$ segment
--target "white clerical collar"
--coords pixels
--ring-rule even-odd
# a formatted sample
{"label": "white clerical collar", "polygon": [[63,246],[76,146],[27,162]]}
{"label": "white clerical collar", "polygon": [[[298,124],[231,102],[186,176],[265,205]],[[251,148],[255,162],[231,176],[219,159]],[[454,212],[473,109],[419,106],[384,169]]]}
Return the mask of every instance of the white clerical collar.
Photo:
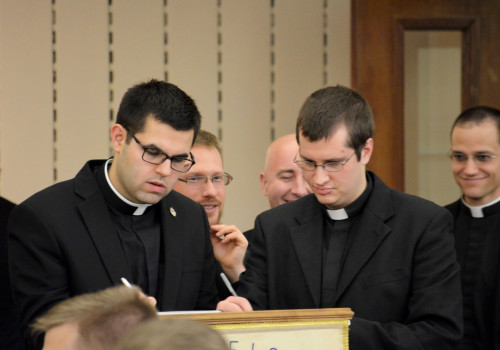
{"label": "white clerical collar", "polygon": [[461,198],[463,204],[470,209],[471,213],[471,216],[475,218],[483,218],[484,216],[483,212],[483,208],[485,208],[499,202],[500,201],[500,197],[491,202],[484,205],[478,206],[472,206],[466,203],[463,197],[462,200]]}
{"label": "white clerical collar", "polygon": [[108,173],[108,164],[112,161],[112,157],[106,161],[104,168],[106,181],[114,193],[123,201],[127,204],[131,206],[136,207],[136,209],[133,214],[134,215],[139,216],[143,214],[148,207],[152,205],[153,204],[139,204],[132,202],[131,201],[127,199],[118,192],[111,182]]}
{"label": "white clerical collar", "polygon": [[328,210],[327,208],[327,212],[329,216],[332,220],[343,220],[348,219],[348,217],[347,213],[343,207],[342,209],[332,210]]}

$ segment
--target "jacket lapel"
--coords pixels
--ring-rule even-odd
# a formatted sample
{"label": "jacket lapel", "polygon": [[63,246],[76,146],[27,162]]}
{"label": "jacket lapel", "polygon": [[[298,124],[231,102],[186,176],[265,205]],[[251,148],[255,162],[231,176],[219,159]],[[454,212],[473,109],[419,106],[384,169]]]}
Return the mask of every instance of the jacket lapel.
{"label": "jacket lapel", "polygon": [[183,254],[184,236],[182,233],[182,220],[176,216],[181,215],[185,215],[185,213],[178,213],[178,209],[170,198],[172,196],[168,196],[160,202],[161,217],[162,257],[162,267],[159,273],[159,290],[158,294],[160,298],[159,302],[160,310],[173,310],[176,306],[181,281]]}
{"label": "jacket lapel", "polygon": [[315,306],[319,307],[320,302],[321,286],[322,247],[323,241],[323,229],[322,208],[313,197],[310,197],[312,204],[304,206],[310,210],[300,213],[295,217],[299,224],[291,229],[290,232],[292,242],[307,285],[314,301]]}
{"label": "jacket lapel", "polygon": [[374,187],[371,195],[362,213],[359,223],[350,233],[348,239],[348,250],[345,255],[345,260],[335,296],[335,304],[362,268],[366,265],[386,236],[391,232],[391,228],[385,224],[386,220],[394,214],[389,188],[384,184],[374,175]]}
{"label": "jacket lapel", "polygon": [[120,277],[131,278],[126,268],[127,264],[126,258],[122,249],[117,249],[121,244],[104,198],[98,188],[94,173],[91,169],[95,166],[96,161],[89,161],[79,173],[76,178],[75,187],[75,192],[84,199],[78,207],[90,236],[94,243],[97,251],[109,276],[111,285],[121,284]]}

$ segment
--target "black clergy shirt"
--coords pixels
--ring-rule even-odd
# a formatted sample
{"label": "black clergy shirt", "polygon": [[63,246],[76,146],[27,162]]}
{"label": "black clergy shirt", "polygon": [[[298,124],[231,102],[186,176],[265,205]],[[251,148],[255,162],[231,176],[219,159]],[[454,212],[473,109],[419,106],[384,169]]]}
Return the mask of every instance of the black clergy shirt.
{"label": "black clergy shirt", "polygon": [[372,180],[367,175],[367,187],[363,192],[355,201],[344,208],[348,218],[340,220],[335,220],[330,217],[326,208],[324,211],[324,226],[322,272],[322,283],[320,304],[322,308],[335,307],[333,302],[337,286],[342,270],[345,257],[349,249],[349,232],[356,228],[359,218],[359,213],[361,213],[371,193],[372,187]]}
{"label": "black clergy shirt", "polygon": [[457,256],[461,269],[464,321],[464,336],[458,349],[500,349],[500,201],[482,209],[483,217],[472,217],[470,209],[460,200],[446,207],[453,213],[455,228],[454,226],[455,245]]}
{"label": "black clergy shirt", "polygon": [[133,215],[137,208],[128,204],[118,197],[110,187],[106,179],[104,171],[104,166],[96,168],[96,178],[110,211],[116,230],[121,242],[122,248],[126,257],[131,278],[129,282],[140,287],[144,293],[151,296],[158,297],[158,280],[160,253],[160,239],[161,235],[160,212],[156,205],[149,206],[142,215]]}

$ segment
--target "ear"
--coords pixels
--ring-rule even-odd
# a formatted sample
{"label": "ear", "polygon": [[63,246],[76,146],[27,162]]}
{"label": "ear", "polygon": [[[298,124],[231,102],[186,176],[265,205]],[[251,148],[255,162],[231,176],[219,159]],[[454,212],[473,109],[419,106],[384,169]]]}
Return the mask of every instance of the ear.
{"label": "ear", "polygon": [[268,195],[266,186],[267,182],[264,173],[260,173],[260,184],[262,192],[266,198]]}
{"label": "ear", "polygon": [[369,138],[365,143],[365,144],[363,147],[361,154],[361,163],[365,165],[368,164],[369,161],[371,157],[373,150],[373,138]]}
{"label": "ear", "polygon": [[110,131],[110,135],[112,144],[115,154],[116,154],[120,153],[126,141],[127,133],[127,132],[123,126],[119,124],[115,124],[111,127]]}

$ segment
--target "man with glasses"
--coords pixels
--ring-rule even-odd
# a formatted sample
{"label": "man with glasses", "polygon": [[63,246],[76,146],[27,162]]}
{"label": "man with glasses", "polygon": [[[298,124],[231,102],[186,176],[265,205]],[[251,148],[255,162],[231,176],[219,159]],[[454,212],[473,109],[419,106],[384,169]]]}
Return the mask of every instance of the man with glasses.
{"label": "man with glasses", "polygon": [[[145,294],[156,298],[158,310],[186,310],[213,309],[217,301],[215,281],[215,261],[210,240],[210,230],[204,208],[172,190],[179,176],[187,172],[195,162],[190,152],[193,141],[200,127],[201,118],[194,101],[175,85],[153,80],[130,88],[121,100],[116,123],[111,127],[110,134],[115,155],[109,160],[90,160],[73,179],[56,184],[32,196],[14,209],[9,225],[10,263],[13,293],[26,332],[31,323],[58,302],[79,294],[97,291],[120,283],[122,277],[141,288]],[[38,338],[35,348],[41,348],[41,342]]]}
{"label": "man with glasses", "polygon": [[446,207],[454,216],[454,225],[455,245],[461,270],[464,316],[464,336],[458,349],[500,349],[500,110],[484,106],[478,106],[466,110],[459,115],[452,126],[451,137],[451,158],[454,177],[463,194],[462,198]]}
{"label": "man with glasses", "polygon": [[[247,240],[236,226],[220,224],[225,202],[226,192],[226,186],[232,181],[233,177],[224,171],[220,145],[215,135],[205,130],[200,130],[195,140],[191,151],[196,160],[196,164],[186,173],[181,175],[173,189],[202,205],[206,212],[212,233],[212,241],[215,257],[221,265],[223,271],[232,283],[238,281],[240,274],[245,270],[243,262],[248,244]],[[218,273],[217,284],[220,297],[224,298],[229,295],[227,288]]]}
{"label": "man with glasses", "polygon": [[[296,128],[299,149],[296,160],[313,192],[291,203],[284,204],[259,215],[256,220],[253,239],[249,247],[245,272],[241,275],[237,291],[240,296],[246,297],[254,309],[289,309],[350,307],[354,312],[349,337],[350,349],[454,349],[462,328],[462,305],[459,270],[453,245],[452,217],[445,209],[425,200],[390,189],[374,173],[365,170],[373,151],[374,120],[370,107],[365,99],[353,90],[338,86],[324,88],[313,93],[305,102],[300,111]],[[250,310],[243,298],[231,297],[219,303],[218,308],[225,311]]]}

